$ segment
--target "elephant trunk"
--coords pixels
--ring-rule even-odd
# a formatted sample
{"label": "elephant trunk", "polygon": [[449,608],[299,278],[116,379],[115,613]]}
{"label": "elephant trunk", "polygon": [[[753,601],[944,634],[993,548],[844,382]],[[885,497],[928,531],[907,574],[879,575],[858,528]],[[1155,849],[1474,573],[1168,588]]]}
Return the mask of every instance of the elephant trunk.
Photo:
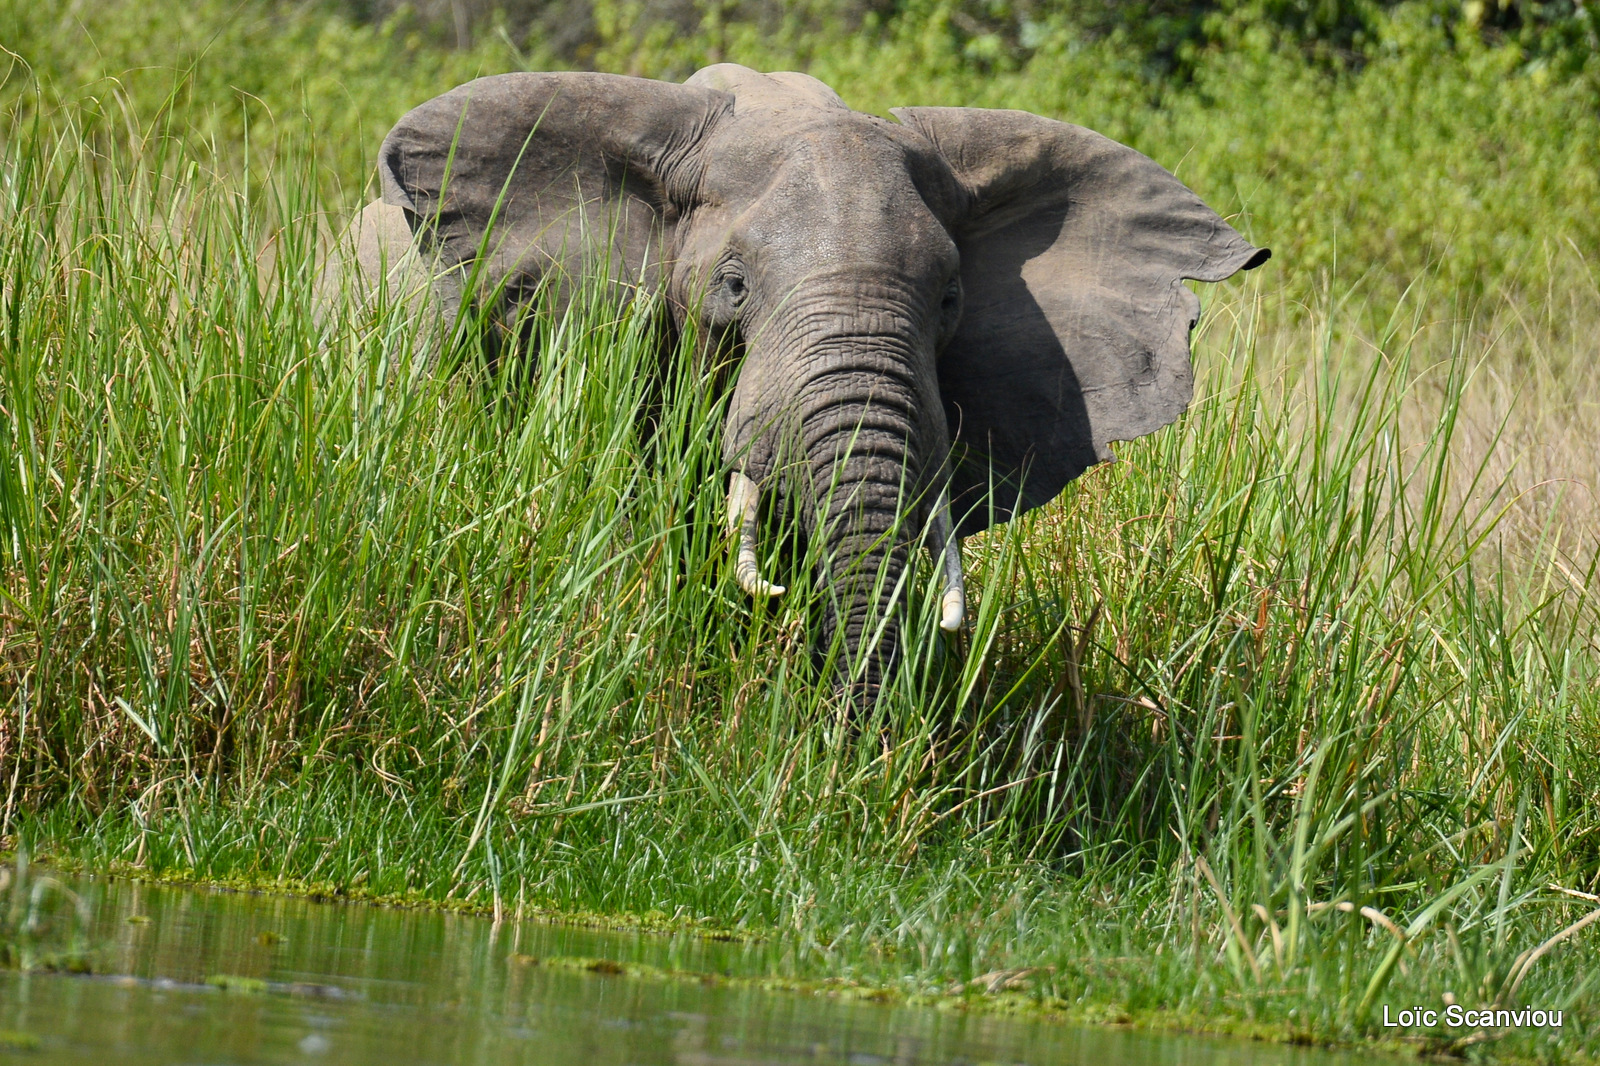
{"label": "elephant trunk", "polygon": [[[895,605],[903,599],[901,588],[908,562],[907,531],[899,528],[902,494],[910,489],[905,464],[885,457],[888,441],[871,439],[859,432],[840,430],[831,441],[819,445],[822,461],[813,460],[812,467],[819,475],[816,535],[822,549],[821,564],[829,593],[827,622],[822,638],[830,642],[837,633],[842,643],[838,670],[842,681],[847,678],[853,692],[871,698],[899,651],[899,622]],[[853,451],[836,463],[833,445],[847,446]]]}
{"label": "elephant trunk", "polygon": [[825,630],[819,635],[823,649],[839,640],[838,678],[858,705],[871,702],[898,654],[900,638],[899,606],[904,604],[904,584],[916,523],[904,506],[917,498],[921,487],[920,425],[915,412],[926,408],[915,376],[897,371],[911,362],[891,344],[880,344],[875,353],[888,370],[863,375],[859,346],[850,359],[818,357],[817,365],[849,368],[821,374],[807,382],[802,392],[802,445],[811,488],[811,535],[821,547],[822,576],[829,595]]}

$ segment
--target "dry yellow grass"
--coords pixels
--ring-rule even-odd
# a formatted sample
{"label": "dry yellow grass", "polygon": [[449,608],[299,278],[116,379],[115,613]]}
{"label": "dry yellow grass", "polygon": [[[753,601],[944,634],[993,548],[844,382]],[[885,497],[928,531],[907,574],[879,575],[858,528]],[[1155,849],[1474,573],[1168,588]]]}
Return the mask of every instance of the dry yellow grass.
{"label": "dry yellow grass", "polygon": [[[1575,249],[1561,249],[1547,273],[1553,280],[1540,291],[1502,289],[1471,302],[1414,290],[1385,327],[1355,324],[1376,317],[1345,308],[1290,307],[1263,297],[1258,308],[1257,374],[1274,383],[1286,411],[1315,411],[1309,390],[1331,369],[1347,398],[1333,410],[1355,410],[1358,391],[1376,360],[1393,367],[1406,359],[1411,379],[1392,446],[1412,461],[1422,456],[1451,406],[1452,375],[1460,375],[1449,442],[1450,478],[1444,489],[1447,508],[1489,539],[1518,574],[1578,590],[1600,551],[1600,289],[1588,263]],[[1232,367],[1206,367],[1204,350],[1199,353],[1201,376],[1217,386]],[[1420,479],[1407,487],[1414,494],[1427,489]]]}

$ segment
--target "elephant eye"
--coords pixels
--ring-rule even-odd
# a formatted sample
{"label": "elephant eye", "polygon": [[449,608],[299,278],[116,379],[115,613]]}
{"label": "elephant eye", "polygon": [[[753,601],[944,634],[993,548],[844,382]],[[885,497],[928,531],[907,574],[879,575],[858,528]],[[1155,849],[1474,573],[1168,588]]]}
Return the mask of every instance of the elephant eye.
{"label": "elephant eye", "polygon": [[725,292],[735,305],[741,303],[747,294],[747,287],[744,279],[741,274],[731,272],[724,275],[721,280],[721,284]]}
{"label": "elephant eye", "polygon": [[941,310],[947,314],[954,314],[959,308],[961,297],[960,285],[958,280],[952,279],[946,287],[941,303]]}

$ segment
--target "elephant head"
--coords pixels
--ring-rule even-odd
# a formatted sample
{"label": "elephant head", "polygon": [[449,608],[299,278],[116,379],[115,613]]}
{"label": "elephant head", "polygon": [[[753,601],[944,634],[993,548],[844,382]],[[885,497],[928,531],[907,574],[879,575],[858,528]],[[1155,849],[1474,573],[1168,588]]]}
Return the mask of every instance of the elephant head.
{"label": "elephant head", "polygon": [[754,596],[781,593],[758,573],[754,520],[762,502],[794,510],[809,537],[821,538],[834,610],[860,688],[874,689],[899,640],[890,601],[908,562],[912,534],[924,530],[945,572],[942,626],[959,628],[964,608],[958,538],[1047,502],[1087,467],[1111,457],[1108,442],[1135,438],[1174,421],[1192,396],[1188,341],[1200,304],[1181,279],[1217,282],[1267,259],[1159,164],[1087,129],[1016,111],[934,107],[896,109],[897,123],[849,109],[827,85],[799,73],[765,74],[726,63],[699,71],[683,85],[595,73],[524,73],[481,78],[423,104],[402,118],[383,142],[379,167],[386,212],[402,213],[414,240],[450,286],[470,270],[508,315],[541,291],[598,270],[619,287],[662,292],[679,328],[696,315],[703,349],[730,343],[737,358],[724,436],[740,584]]}

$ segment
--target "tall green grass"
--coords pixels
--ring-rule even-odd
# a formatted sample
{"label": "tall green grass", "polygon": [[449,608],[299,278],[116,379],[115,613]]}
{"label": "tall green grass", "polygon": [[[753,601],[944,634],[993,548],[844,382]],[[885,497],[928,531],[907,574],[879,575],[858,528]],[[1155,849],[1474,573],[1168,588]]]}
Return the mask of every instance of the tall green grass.
{"label": "tall green grass", "polygon": [[[870,719],[848,723],[810,649],[824,595],[793,538],[769,529],[767,569],[791,591],[773,604],[751,603],[734,584],[722,524],[719,372],[679,355],[657,372],[658,309],[586,299],[538,321],[540,367],[448,348],[391,293],[318,305],[319,262],[338,223],[313,151],[279,150],[245,177],[137,112],[27,100],[12,111],[0,158],[0,831],[40,848],[210,877],[291,878],[343,891],[706,920],[763,933],[769,966],[802,975],[850,975],[922,992],[1023,983],[1037,1000],[1093,1017],[1204,1020],[1317,1040],[1373,1034],[1380,1004],[1524,1002],[1569,1011],[1560,1044],[1524,1033],[1505,1046],[1545,1058],[1595,1052],[1595,928],[1552,942],[1600,901],[1600,694],[1592,536],[1553,506],[1508,549],[1503,526],[1518,490],[1495,445],[1460,447],[1488,366],[1490,305],[1426,274],[1383,309],[1355,285],[1283,298],[1269,270],[1212,291],[1195,346],[1204,388],[1180,424],[1120,451],[1039,513],[966,543],[973,623],[959,643],[935,630],[936,574],[923,558],[909,593],[905,664]],[[1571,333],[1529,328],[1551,346]]]}

